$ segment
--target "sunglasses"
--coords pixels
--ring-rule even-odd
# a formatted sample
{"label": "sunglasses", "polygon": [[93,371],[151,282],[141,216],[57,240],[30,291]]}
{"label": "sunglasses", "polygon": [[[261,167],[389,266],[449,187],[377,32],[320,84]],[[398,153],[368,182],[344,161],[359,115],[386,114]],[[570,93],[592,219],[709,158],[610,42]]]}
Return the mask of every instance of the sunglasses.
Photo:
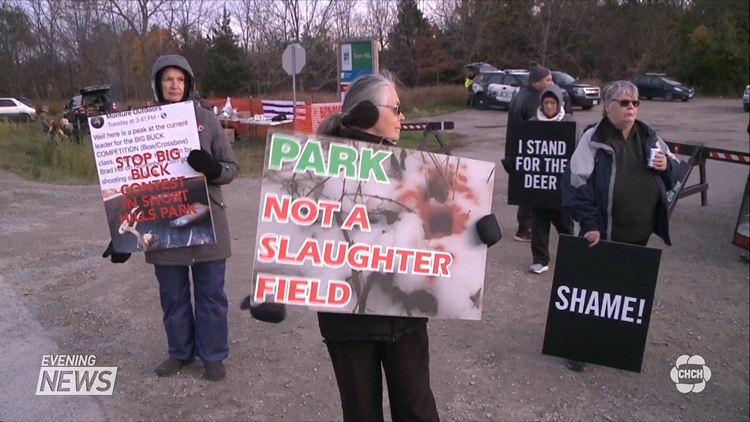
{"label": "sunglasses", "polygon": [[638,108],[640,104],[640,100],[627,100],[629,99],[617,100],[616,99],[611,101],[616,102],[621,106],[621,107],[626,108],[632,103],[635,108]]}
{"label": "sunglasses", "polygon": [[402,106],[399,104],[393,106],[389,105],[379,105],[379,106],[388,108],[392,110],[393,110],[396,115],[397,116],[401,115],[403,111]]}

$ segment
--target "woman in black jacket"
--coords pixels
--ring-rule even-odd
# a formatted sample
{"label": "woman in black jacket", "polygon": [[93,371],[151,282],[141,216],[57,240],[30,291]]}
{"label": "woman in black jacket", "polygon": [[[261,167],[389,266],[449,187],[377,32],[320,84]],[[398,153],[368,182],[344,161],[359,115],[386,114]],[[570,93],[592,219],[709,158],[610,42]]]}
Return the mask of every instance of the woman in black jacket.
{"label": "woman in black jacket", "polygon": [[[342,403],[344,421],[382,421],[382,371],[385,370],[392,421],[438,421],[439,417],[430,384],[427,318],[331,313],[319,312],[318,317],[320,330],[328,349],[336,377]],[[404,120],[397,91],[393,82],[386,74],[361,76],[347,90],[341,112],[326,119],[318,130],[319,134],[382,144],[396,145],[400,136],[401,124]]]}

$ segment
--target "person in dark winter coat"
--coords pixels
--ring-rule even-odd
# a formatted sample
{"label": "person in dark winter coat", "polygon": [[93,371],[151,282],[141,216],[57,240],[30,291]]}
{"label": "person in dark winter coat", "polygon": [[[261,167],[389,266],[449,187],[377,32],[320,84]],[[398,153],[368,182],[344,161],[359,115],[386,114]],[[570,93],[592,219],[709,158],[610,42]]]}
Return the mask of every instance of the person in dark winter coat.
{"label": "person in dark winter coat", "polygon": [[[554,225],[558,233],[571,234],[572,223],[569,214],[555,208],[531,208],[532,220],[532,233],[531,248],[533,259],[532,265],[529,267],[529,271],[538,274],[548,271],[550,258],[549,253],[549,244],[550,226]],[[553,84],[545,88],[541,96],[541,104],[537,111],[536,115],[531,117],[530,121],[574,122],[573,117],[566,113],[563,106],[564,102],[563,90],[558,86]]]}
{"label": "person in dark winter coat", "polygon": [[[439,421],[436,403],[430,386],[428,318],[318,312],[320,331],[329,352],[341,399],[344,421],[382,421],[383,380],[381,375],[385,371],[392,421]],[[400,138],[401,127],[404,117],[394,83],[385,73],[359,77],[347,90],[341,113],[329,116],[318,130],[318,134],[395,146]],[[483,234],[477,223],[481,239]]]}
{"label": "person in dark winter coat", "polygon": [[[163,321],[167,337],[169,357],[155,368],[157,376],[170,376],[179,372],[183,366],[192,363],[197,355],[205,364],[204,378],[214,382],[225,378],[225,368],[223,362],[229,355],[228,330],[228,300],[224,290],[226,267],[226,261],[231,255],[231,241],[221,186],[231,183],[238,173],[239,165],[235,155],[215,115],[194,102],[201,149],[191,151],[187,158],[188,164],[206,177],[216,239],[216,243],[190,247],[145,251],[145,261],[153,265],[159,285],[160,299],[163,312]],[[185,58],[178,55],[166,55],[158,58],[152,68],[151,79],[156,104],[167,104],[191,100],[195,89],[195,79],[193,71]],[[121,263],[127,261],[129,254],[115,252],[111,242],[103,257],[111,257],[112,262]],[[191,271],[194,289],[195,309],[191,300],[190,277]]]}
{"label": "person in dark winter coat", "polygon": [[[506,130],[506,141],[511,129],[516,123],[530,120],[536,113],[540,105],[540,99],[541,93],[545,88],[553,83],[550,70],[533,62],[530,67],[529,80],[527,85],[519,90],[515,96],[511,101],[508,112],[508,120]],[[531,211],[530,207],[524,206],[519,206],[517,213],[518,230],[514,238],[517,241],[531,241],[531,228],[532,223],[531,218]],[[507,160],[503,160],[504,167],[508,168],[509,164]]]}
{"label": "person in dark winter coat", "polygon": [[[652,128],[637,119],[637,113],[640,102],[637,87],[628,81],[615,81],[603,89],[604,115],[600,122],[585,130],[562,178],[562,208],[569,212],[579,228],[578,235],[586,238],[592,248],[601,240],[613,241],[645,246],[654,232],[666,245],[671,246],[668,223],[668,206],[667,193],[678,181],[679,161]],[[567,361],[570,370],[581,371],[584,367],[583,362]],[[653,162],[649,163],[650,151],[653,147],[659,150]]]}

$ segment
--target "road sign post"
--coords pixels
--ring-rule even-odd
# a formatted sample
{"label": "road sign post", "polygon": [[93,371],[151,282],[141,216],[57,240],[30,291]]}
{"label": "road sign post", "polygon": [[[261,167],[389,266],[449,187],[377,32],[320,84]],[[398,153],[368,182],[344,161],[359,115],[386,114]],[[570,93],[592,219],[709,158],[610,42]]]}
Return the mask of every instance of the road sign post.
{"label": "road sign post", "polygon": [[293,107],[294,113],[296,116],[296,109],[297,105],[296,96],[296,75],[299,74],[306,63],[306,53],[304,48],[298,43],[295,43],[287,46],[282,56],[282,66],[286,73],[292,76],[293,94]]}

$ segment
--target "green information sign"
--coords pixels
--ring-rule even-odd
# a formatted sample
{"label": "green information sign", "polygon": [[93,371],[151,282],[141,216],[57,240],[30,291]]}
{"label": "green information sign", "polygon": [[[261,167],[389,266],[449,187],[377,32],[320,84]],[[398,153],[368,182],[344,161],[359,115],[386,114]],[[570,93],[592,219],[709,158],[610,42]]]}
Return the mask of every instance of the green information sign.
{"label": "green information sign", "polygon": [[368,42],[369,43],[356,43],[352,44],[352,70],[367,70],[372,71],[373,65],[372,44]]}
{"label": "green information sign", "polygon": [[379,65],[377,43],[377,39],[373,38],[358,38],[356,39],[345,39],[339,40],[339,56],[338,60],[339,68],[339,81],[340,93],[345,92],[347,86],[359,77],[365,75],[379,73]]}

